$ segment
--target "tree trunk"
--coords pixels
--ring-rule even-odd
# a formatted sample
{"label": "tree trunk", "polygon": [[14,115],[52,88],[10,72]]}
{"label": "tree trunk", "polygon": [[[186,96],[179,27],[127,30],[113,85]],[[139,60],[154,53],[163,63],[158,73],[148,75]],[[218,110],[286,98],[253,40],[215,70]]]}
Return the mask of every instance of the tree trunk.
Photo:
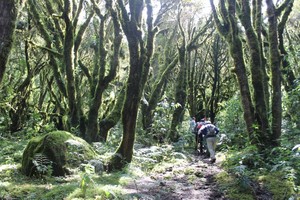
{"label": "tree trunk", "polygon": [[[95,88],[95,91],[93,95],[92,101],[88,115],[87,124],[86,138],[88,142],[95,142],[100,140],[99,134],[98,114],[102,101],[102,97],[103,93],[108,86],[111,81],[115,78],[117,69],[119,65],[119,56],[122,38],[119,21],[118,22],[117,14],[112,8],[111,1],[105,1],[107,2],[106,6],[109,10],[111,15],[114,26],[114,33],[113,52],[109,65],[110,66],[109,73],[105,77],[106,67],[106,62],[107,52],[105,48],[104,37],[104,33],[105,17],[100,15],[100,10],[97,12],[101,21],[100,24],[99,36],[100,44],[99,42],[100,58],[100,70],[98,78],[98,82]],[[106,136],[105,139],[106,141]]]}
{"label": "tree trunk", "polygon": [[220,1],[220,11],[223,17],[222,19],[223,23],[222,24],[220,20],[214,5],[213,0],[209,0],[211,5],[216,25],[219,32],[225,39],[229,45],[230,53],[234,61],[234,65],[235,67],[234,71],[236,75],[239,85],[241,95],[242,105],[244,113],[244,118],[247,128],[247,130],[250,140],[253,144],[257,144],[258,142],[255,137],[254,132],[253,126],[255,121],[254,114],[254,108],[252,103],[249,84],[244,59],[243,48],[241,40],[238,33],[237,21],[235,16],[236,12],[235,4],[235,0],[228,0],[228,10],[225,5],[225,1]]}
{"label": "tree trunk", "polygon": [[17,15],[16,0],[0,0],[0,84],[2,80],[5,72],[7,62],[11,48],[13,40],[13,35],[15,27],[15,23]]}
{"label": "tree trunk", "polygon": [[275,7],[272,0],[266,0],[267,4],[267,9],[269,25],[268,30],[269,39],[270,47],[269,45],[270,56],[270,60],[272,77],[271,81],[272,85],[272,130],[271,142],[270,140],[272,146],[278,146],[280,143],[279,139],[280,139],[281,134],[282,112],[282,107],[281,84],[281,74],[280,67],[281,65],[280,60],[280,56],[278,46],[278,36],[277,17],[275,11]]}
{"label": "tree trunk", "polygon": [[172,142],[177,142],[180,136],[177,130],[178,125],[182,123],[185,107],[187,96],[187,71],[186,54],[186,50],[185,41],[179,49],[178,48],[179,56],[179,61],[180,67],[179,72],[177,77],[177,81],[175,95],[175,106],[172,118],[170,130],[169,137]]}
{"label": "tree trunk", "polygon": [[74,50],[74,28],[71,20],[69,16],[71,12],[71,4],[70,0],[64,0],[64,11],[63,16],[65,24],[65,33],[63,54],[64,58],[64,64],[66,73],[67,91],[68,100],[69,112],[69,117],[71,128],[76,128],[79,124],[78,114],[76,104],[75,84],[74,71],[74,60],[73,56]]}
{"label": "tree trunk", "polygon": [[266,94],[264,85],[267,84],[263,82],[267,80],[264,76],[263,69],[264,71],[265,66],[263,66],[262,55],[260,47],[261,45],[258,39],[258,33],[255,33],[254,29],[251,22],[251,15],[249,1],[247,0],[242,0],[242,7],[241,12],[244,14],[238,15],[246,31],[247,44],[248,44],[250,52],[250,63],[251,77],[253,88],[253,99],[255,111],[255,116],[258,127],[257,131],[257,135],[258,141],[257,145],[260,145],[264,143],[264,141],[268,141],[269,134],[270,132],[269,128],[268,115],[268,107],[267,105],[269,101],[264,94]]}
{"label": "tree trunk", "polygon": [[118,6],[120,7],[122,19],[121,18],[122,27],[127,39],[128,43],[130,58],[130,69],[125,92],[125,98],[122,113],[123,135],[121,143],[116,152],[111,158],[108,165],[108,170],[118,169],[122,169],[126,164],[131,162],[133,153],[133,147],[135,136],[136,122],[138,109],[145,83],[147,79],[150,66],[150,61],[153,51],[153,42],[155,34],[152,25],[152,11],[151,0],[146,0],[147,10],[147,38],[146,47],[144,46],[144,42],[142,38],[141,25],[142,12],[144,7],[144,0],[129,0],[130,18],[122,0],[118,0]]}
{"label": "tree trunk", "polygon": [[292,69],[290,64],[289,57],[288,53],[285,48],[283,35],[284,33],[284,29],[289,16],[292,11],[293,3],[291,0],[287,7],[286,5],[286,10],[278,25],[278,26],[279,48],[281,56],[282,65],[282,69],[283,83],[286,91],[288,92],[295,88],[296,84],[295,83],[296,78],[294,73]]}
{"label": "tree trunk", "polygon": [[166,79],[170,73],[178,63],[178,56],[176,56],[171,63],[168,64],[165,68],[161,74],[161,75],[154,84],[153,89],[150,96],[148,105],[144,104],[143,103],[142,109],[143,125],[143,129],[145,130],[151,127],[152,125],[155,108],[156,108],[158,103],[161,98],[163,93],[162,88],[164,87],[162,87],[165,83]]}
{"label": "tree trunk", "polygon": [[234,41],[231,43],[229,43],[230,47],[230,52],[234,61],[235,68],[234,71],[236,75],[239,85],[241,96],[242,103],[242,107],[244,112],[244,119],[247,127],[247,131],[251,142],[255,144],[255,139],[253,126],[254,122],[254,109],[252,104],[250,90],[247,77],[245,63],[244,64],[243,53],[242,44],[239,38],[237,36]]}
{"label": "tree trunk", "polygon": [[125,89],[123,86],[122,88],[119,95],[118,94],[117,100],[112,111],[108,114],[108,116],[101,120],[99,126],[99,137],[100,141],[105,142],[107,141],[108,133],[109,130],[117,124],[120,119],[122,107],[124,102],[125,94]]}

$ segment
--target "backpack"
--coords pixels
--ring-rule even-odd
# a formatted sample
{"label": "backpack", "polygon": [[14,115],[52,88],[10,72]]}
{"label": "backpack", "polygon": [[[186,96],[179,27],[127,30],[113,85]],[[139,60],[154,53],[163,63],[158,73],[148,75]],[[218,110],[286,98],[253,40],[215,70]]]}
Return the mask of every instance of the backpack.
{"label": "backpack", "polygon": [[206,136],[211,137],[215,137],[216,135],[215,127],[214,126],[210,124],[211,125],[207,125],[206,128],[207,133]]}

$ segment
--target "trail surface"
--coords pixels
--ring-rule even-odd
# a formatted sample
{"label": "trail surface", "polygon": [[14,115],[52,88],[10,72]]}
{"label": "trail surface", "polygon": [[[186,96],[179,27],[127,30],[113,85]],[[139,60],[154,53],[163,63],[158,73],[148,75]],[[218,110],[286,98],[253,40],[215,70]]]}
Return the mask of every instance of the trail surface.
{"label": "trail surface", "polygon": [[176,163],[172,166],[167,167],[159,173],[155,172],[151,173],[149,176],[143,177],[132,182],[126,187],[128,193],[133,194],[137,194],[139,197],[139,199],[148,200],[209,200],[222,200],[226,199],[218,188],[217,184],[214,177],[223,170],[219,167],[220,163],[218,161],[214,164],[209,164],[206,159],[204,159],[199,156],[192,155],[190,161],[186,162]]}

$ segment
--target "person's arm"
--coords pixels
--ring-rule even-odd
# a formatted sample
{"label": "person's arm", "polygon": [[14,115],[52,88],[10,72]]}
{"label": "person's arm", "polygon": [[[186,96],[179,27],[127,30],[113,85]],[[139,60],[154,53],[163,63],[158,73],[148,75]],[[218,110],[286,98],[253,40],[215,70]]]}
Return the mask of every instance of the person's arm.
{"label": "person's arm", "polygon": [[215,126],[215,131],[216,135],[219,133],[219,129],[216,127]]}

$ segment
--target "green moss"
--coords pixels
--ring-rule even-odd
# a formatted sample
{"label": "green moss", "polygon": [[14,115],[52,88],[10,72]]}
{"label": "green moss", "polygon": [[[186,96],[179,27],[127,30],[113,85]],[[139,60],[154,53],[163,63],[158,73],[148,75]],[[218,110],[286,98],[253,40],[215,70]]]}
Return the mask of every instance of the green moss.
{"label": "green moss", "polygon": [[255,199],[252,194],[251,190],[246,190],[238,184],[238,181],[233,178],[235,177],[229,176],[231,175],[226,172],[220,172],[216,177],[216,179],[220,187],[224,192],[227,198],[231,199],[232,200],[241,200],[239,199],[248,200],[253,200]]}
{"label": "green moss", "polygon": [[35,156],[38,154],[43,156],[49,160],[53,163],[50,170],[53,170],[51,175],[60,176],[64,175],[68,173],[68,168],[74,168],[79,166],[83,162],[95,158],[97,154],[95,152],[89,144],[80,138],[74,136],[70,133],[65,131],[55,131],[47,134],[43,136],[33,138],[29,142],[23,154],[22,165],[22,172],[26,175],[31,176],[35,174],[38,170],[36,166],[34,165],[33,160],[35,160]]}
{"label": "green moss", "polygon": [[293,195],[294,193],[295,195],[294,189],[293,191],[294,186],[293,182],[290,181],[284,178],[285,175],[281,172],[274,172],[263,176],[258,177],[258,181],[262,183],[273,195],[274,200],[278,200],[287,199]]}

